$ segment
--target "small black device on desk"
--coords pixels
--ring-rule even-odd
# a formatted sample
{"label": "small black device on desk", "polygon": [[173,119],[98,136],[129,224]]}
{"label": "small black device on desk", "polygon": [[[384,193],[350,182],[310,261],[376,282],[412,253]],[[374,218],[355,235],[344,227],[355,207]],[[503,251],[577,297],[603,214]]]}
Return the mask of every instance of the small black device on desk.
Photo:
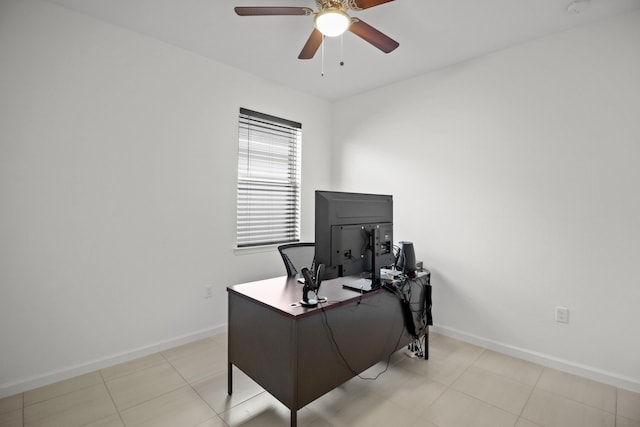
{"label": "small black device on desk", "polygon": [[375,284],[371,279],[362,278],[360,279],[354,280],[347,282],[343,284],[343,288],[353,290],[357,292],[364,293],[370,292],[374,290],[379,289],[379,284]]}

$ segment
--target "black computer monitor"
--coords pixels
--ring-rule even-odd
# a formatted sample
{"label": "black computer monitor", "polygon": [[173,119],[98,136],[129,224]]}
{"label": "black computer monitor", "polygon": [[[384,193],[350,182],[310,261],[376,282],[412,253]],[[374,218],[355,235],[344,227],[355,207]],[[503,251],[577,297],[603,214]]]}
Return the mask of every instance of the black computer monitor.
{"label": "black computer monitor", "polygon": [[393,199],[391,195],[386,195],[324,191],[315,191],[315,252],[316,264],[325,264],[324,279],[360,274],[364,272],[370,273],[373,283],[378,284],[380,277],[380,268],[394,265],[393,242]]}

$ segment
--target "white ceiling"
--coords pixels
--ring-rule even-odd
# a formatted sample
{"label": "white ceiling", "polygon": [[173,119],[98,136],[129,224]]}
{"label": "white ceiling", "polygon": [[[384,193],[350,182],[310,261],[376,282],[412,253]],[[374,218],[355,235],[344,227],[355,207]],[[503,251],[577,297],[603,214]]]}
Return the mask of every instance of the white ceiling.
{"label": "white ceiling", "polygon": [[[397,0],[359,12],[349,11],[350,15],[359,18],[401,43],[399,48],[389,54],[385,54],[351,33],[344,34],[342,55],[340,37],[326,40],[325,44],[323,77],[321,49],[312,60],[298,60],[297,56],[313,29],[313,16],[282,16],[239,17],[234,13],[233,6],[303,6],[315,9],[315,0],[47,0],[94,17],[183,48],[262,77],[268,80],[330,100],[335,100],[550,34],[640,8],[640,0],[586,0],[588,7],[579,14],[566,12],[571,0]],[[343,58],[345,66],[338,65]]]}

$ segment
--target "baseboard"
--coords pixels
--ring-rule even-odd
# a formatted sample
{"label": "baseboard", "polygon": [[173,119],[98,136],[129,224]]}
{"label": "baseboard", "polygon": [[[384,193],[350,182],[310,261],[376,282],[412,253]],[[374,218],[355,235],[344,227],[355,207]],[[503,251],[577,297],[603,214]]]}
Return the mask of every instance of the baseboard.
{"label": "baseboard", "polygon": [[434,332],[454,338],[511,356],[532,362],[547,367],[559,370],[613,386],[635,392],[640,393],[640,379],[627,377],[595,368],[541,353],[499,342],[445,326],[435,325],[429,329]]}
{"label": "baseboard", "polygon": [[12,383],[4,384],[0,384],[0,398],[11,396],[20,393],[67,379],[80,375],[92,372],[132,360],[195,341],[227,331],[227,324],[209,328],[161,341],[153,344],[112,355],[99,359],[47,373],[42,375],[26,378]]}

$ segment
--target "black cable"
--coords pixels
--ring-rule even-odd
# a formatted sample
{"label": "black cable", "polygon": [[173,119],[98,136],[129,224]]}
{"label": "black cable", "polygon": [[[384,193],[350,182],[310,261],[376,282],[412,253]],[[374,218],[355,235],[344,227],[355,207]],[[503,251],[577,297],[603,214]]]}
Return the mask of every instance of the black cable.
{"label": "black cable", "polygon": [[[383,374],[388,370],[390,364],[390,360],[392,356],[397,350],[399,344],[405,330],[406,329],[402,328],[399,335],[397,340],[393,351],[388,356],[385,369],[372,378],[367,377],[363,377],[354,369],[351,366],[346,359],[339,346],[336,340],[332,329],[328,321],[328,317],[323,305],[319,303],[323,315],[323,319],[329,333],[332,341],[340,357],[348,369],[353,375],[358,377],[364,380],[376,380]],[[361,303],[359,299],[358,304]]]}

